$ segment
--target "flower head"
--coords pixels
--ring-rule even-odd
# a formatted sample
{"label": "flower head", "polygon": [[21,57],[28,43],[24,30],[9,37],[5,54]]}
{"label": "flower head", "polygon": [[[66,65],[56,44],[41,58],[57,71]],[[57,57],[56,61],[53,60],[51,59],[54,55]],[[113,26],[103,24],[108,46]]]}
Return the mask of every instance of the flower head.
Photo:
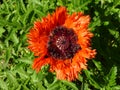
{"label": "flower head", "polygon": [[37,21],[35,22],[33,27],[28,35],[28,41],[29,45],[28,48],[33,52],[35,56],[38,56],[38,58],[35,58],[34,62],[32,67],[38,72],[40,71],[41,67],[47,64],[51,65],[50,66],[50,71],[52,72],[56,72],[56,75],[58,79],[66,80],[70,81],[74,80],[78,78],[78,73],[80,73],[82,69],[86,69],[87,67],[87,60],[91,59],[95,57],[96,51],[91,49],[91,45],[90,41],[93,36],[94,35],[90,32],[89,31],[88,26],[90,21],[90,17],[88,15],[84,15],[82,12],[74,13],[71,15],[68,14],[66,8],[64,7],[60,7],[56,9],[56,10],[52,15],[48,14],[48,16],[44,17],[41,21]]}

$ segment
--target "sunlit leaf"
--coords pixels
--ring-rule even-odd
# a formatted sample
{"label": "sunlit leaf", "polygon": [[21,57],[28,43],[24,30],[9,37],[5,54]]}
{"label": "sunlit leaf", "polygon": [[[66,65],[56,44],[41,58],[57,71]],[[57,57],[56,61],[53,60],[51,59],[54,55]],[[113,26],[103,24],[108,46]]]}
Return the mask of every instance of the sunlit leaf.
{"label": "sunlit leaf", "polygon": [[75,85],[74,83],[67,81],[63,80],[60,82],[64,82],[62,83],[64,84],[74,89],[74,90],[78,90],[78,89]]}
{"label": "sunlit leaf", "polygon": [[25,57],[21,58],[16,59],[20,62],[27,64],[32,64],[32,61],[28,58]]}
{"label": "sunlit leaf", "polygon": [[90,84],[94,86],[95,88],[100,89],[101,87],[91,76],[90,72],[88,70],[84,70],[85,74],[89,80]]}
{"label": "sunlit leaf", "polygon": [[102,71],[102,65],[100,61],[92,60],[95,65],[96,66],[98,70]]}
{"label": "sunlit leaf", "polygon": [[106,78],[108,79],[108,84],[109,86],[113,86],[116,85],[116,79],[117,71],[117,67],[115,66],[113,66],[110,71]]}
{"label": "sunlit leaf", "polygon": [[5,31],[5,28],[4,30],[1,26],[0,29],[0,38]]}
{"label": "sunlit leaf", "polygon": [[0,77],[0,89],[4,90],[8,90],[8,87],[6,82],[4,82]]}

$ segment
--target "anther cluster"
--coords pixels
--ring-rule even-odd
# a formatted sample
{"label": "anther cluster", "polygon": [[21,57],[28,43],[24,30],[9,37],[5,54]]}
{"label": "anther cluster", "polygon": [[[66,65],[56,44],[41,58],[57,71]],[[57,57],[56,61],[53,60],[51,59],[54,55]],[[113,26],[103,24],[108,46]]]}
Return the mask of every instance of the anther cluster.
{"label": "anther cluster", "polygon": [[81,49],[79,44],[77,44],[78,37],[77,36],[73,30],[74,29],[67,28],[63,26],[58,26],[54,28],[50,34],[49,37],[47,45],[47,47],[49,55],[50,55],[54,58],[59,59],[68,59],[72,58],[79,49]]}

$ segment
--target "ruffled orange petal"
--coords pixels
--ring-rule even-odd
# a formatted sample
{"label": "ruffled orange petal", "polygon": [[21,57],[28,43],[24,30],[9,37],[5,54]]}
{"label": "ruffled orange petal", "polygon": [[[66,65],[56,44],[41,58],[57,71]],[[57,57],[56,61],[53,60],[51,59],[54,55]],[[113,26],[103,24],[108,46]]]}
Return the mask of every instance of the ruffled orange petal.
{"label": "ruffled orange petal", "polygon": [[27,35],[29,39],[28,42],[30,44],[28,48],[32,51],[33,51],[35,56],[39,56],[44,53],[46,53],[47,49],[46,44],[48,40],[48,36],[49,36],[51,30],[57,26],[59,26],[63,24],[64,24],[65,20],[67,16],[66,8],[64,7],[59,7],[61,8],[57,8],[55,13],[51,14],[53,15],[48,14],[48,16],[43,18],[42,21],[37,21],[34,23],[34,27],[31,29],[29,34]]}
{"label": "ruffled orange petal", "polygon": [[67,11],[65,7],[60,7],[58,8],[57,8],[55,12],[52,16],[55,23],[54,26],[59,26],[64,24],[67,17]]}
{"label": "ruffled orange petal", "polygon": [[32,67],[34,69],[38,72],[40,71],[41,67],[47,64],[50,64],[51,61],[50,58],[46,58],[45,60],[44,56],[40,56],[42,57],[39,57],[35,59],[33,64]]}
{"label": "ruffled orange petal", "polygon": [[40,35],[40,34],[38,29],[33,29],[35,28],[31,29],[29,34],[28,35],[29,40],[28,41],[30,45],[27,47],[32,51],[33,51],[35,56],[40,56],[38,55],[45,54],[47,51],[46,45],[47,39],[48,37],[44,35]]}
{"label": "ruffled orange petal", "polygon": [[[47,64],[51,65],[50,66],[50,72],[56,72],[56,75],[58,79],[66,80],[70,81],[74,80],[78,78],[78,73],[80,73],[82,69],[87,69],[87,63],[88,59],[90,59],[94,58],[96,54],[96,50],[92,50],[91,47],[91,43],[90,41],[93,36],[93,34],[89,31],[88,26],[90,22],[90,16],[88,15],[84,15],[84,14],[80,12],[78,13],[74,13],[71,15],[68,14],[66,8],[64,7],[60,7],[56,9],[56,10],[53,14],[49,14],[40,21],[39,20],[34,23],[34,27],[31,29],[29,34],[28,35],[28,41],[29,45],[28,48],[33,52],[35,56],[39,56],[39,57],[35,59],[33,65],[33,69],[34,69],[38,72],[41,68],[43,66]],[[77,53],[75,53],[74,57],[69,59],[63,60],[58,59],[54,58],[48,54],[47,45],[49,38],[50,33],[56,26],[63,26],[67,28],[72,28],[76,34],[78,38],[77,44],[79,44],[81,48]]]}

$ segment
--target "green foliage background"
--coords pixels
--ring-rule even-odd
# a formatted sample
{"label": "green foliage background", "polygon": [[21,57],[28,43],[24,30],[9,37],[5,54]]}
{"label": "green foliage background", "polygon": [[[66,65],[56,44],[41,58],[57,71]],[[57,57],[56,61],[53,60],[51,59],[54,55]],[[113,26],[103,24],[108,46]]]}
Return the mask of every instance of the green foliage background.
{"label": "green foliage background", "polygon": [[[120,0],[1,0],[0,3],[0,90],[120,90]],[[79,76],[79,79],[75,81],[71,82],[61,80],[57,80],[54,74],[48,72],[49,65],[43,67],[41,71],[37,74],[36,73],[31,67],[34,58],[33,53],[30,52],[27,47],[28,46],[26,34],[28,33],[30,28],[32,27],[34,22],[36,19],[40,19],[48,14],[53,12],[57,6],[66,6],[69,11],[70,15],[73,12],[83,12],[86,14],[90,15],[91,19],[91,23],[89,27],[91,28],[91,32],[95,33],[94,34],[94,38],[92,40],[92,47],[97,49],[97,55],[95,59],[88,62],[88,70],[84,70]]]}

